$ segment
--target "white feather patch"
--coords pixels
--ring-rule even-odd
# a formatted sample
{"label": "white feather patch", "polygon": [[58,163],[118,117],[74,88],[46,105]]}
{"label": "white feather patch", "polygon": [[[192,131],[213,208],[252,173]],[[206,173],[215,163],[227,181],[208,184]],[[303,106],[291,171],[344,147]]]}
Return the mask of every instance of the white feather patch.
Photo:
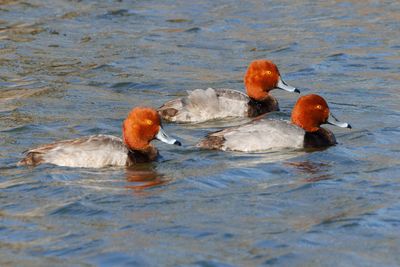
{"label": "white feather patch", "polygon": [[94,135],[96,136],[91,136],[82,142],[61,142],[53,148],[48,150],[44,155],[43,158],[45,162],[62,166],[76,167],[99,168],[109,166],[125,166],[127,159],[128,151],[121,138],[108,135]]}
{"label": "white feather patch", "polygon": [[304,144],[304,130],[294,125],[287,121],[279,120],[260,120],[249,124],[234,128],[224,130],[224,135],[225,141],[222,148],[224,150],[230,150],[248,152],[253,152],[279,148],[302,148]]}
{"label": "white feather patch", "polygon": [[246,115],[247,111],[247,104],[249,100],[243,93],[233,90],[216,90],[209,88],[205,90],[201,89],[197,89],[188,93],[188,96],[182,99],[182,108],[176,115],[175,121],[182,122],[203,122],[208,120],[225,118],[228,117],[242,117]]}

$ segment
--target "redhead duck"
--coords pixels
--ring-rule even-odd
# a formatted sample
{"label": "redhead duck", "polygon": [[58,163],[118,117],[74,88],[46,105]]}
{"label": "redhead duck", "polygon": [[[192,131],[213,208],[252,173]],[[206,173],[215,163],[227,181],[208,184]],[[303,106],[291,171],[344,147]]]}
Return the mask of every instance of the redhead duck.
{"label": "redhead duck", "polygon": [[335,145],[336,141],[335,137],[331,131],[320,127],[321,124],[329,124],[338,126],[344,128],[351,128],[350,124],[339,122],[330,112],[326,101],[320,95],[310,94],[299,98],[292,112],[291,118],[291,122],[280,120],[270,120],[258,118],[247,124],[241,126],[228,128],[221,131],[215,132],[210,134],[196,146],[209,149],[227,150],[249,152],[261,151],[269,149],[322,147]]}
{"label": "redhead duck", "polygon": [[168,136],[164,131],[162,127],[160,118],[156,110],[151,108],[137,107],[131,111],[123,123],[123,139],[114,136],[106,135],[95,135],[74,139],[66,140],[44,145],[38,147],[27,151],[25,157],[17,164],[22,165],[37,165],[43,163],[48,163],[61,166],[76,167],[99,168],[109,166],[130,166],[136,163],[148,162],[155,160],[158,155],[157,149],[149,143],[155,138],[169,144],[181,145],[180,142]]}
{"label": "redhead duck", "polygon": [[215,89],[209,88],[205,90],[197,89],[188,93],[188,96],[172,100],[161,106],[158,111],[162,118],[168,121],[184,123],[197,123],[215,119],[220,119],[228,117],[255,117],[268,112],[279,110],[278,100],[268,93],[274,89],[280,89],[292,92],[301,93],[298,89],[288,85],[283,81],[276,65],[271,60],[254,60],[249,66],[244,77],[244,82],[247,95],[239,91],[228,89]]}

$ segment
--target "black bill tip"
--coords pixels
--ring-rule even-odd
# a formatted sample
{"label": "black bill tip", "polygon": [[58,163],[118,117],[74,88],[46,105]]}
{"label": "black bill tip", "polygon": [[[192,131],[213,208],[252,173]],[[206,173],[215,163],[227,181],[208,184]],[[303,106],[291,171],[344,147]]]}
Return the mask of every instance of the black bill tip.
{"label": "black bill tip", "polygon": [[349,123],[347,127],[347,128],[352,129],[352,127]]}
{"label": "black bill tip", "polygon": [[295,92],[300,94],[300,90],[296,88],[295,87],[294,92]]}
{"label": "black bill tip", "polygon": [[182,145],[181,142],[176,140],[174,143],[174,145],[181,146]]}

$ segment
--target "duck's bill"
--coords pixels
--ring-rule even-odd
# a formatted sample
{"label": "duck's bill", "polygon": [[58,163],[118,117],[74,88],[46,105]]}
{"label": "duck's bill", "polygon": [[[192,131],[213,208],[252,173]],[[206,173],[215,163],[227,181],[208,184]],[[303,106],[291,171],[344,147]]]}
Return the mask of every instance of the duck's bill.
{"label": "duck's bill", "polygon": [[330,114],[328,118],[327,123],[328,124],[334,125],[342,128],[347,128],[351,129],[352,128],[351,125],[345,122],[340,122],[336,117],[331,114]]}
{"label": "duck's bill", "polygon": [[168,144],[181,146],[181,143],[175,139],[168,136],[162,127],[160,127],[159,131],[155,137],[158,140]]}
{"label": "duck's bill", "polygon": [[300,90],[287,84],[279,77],[277,85],[277,89],[281,89],[289,92],[293,92],[300,93]]}

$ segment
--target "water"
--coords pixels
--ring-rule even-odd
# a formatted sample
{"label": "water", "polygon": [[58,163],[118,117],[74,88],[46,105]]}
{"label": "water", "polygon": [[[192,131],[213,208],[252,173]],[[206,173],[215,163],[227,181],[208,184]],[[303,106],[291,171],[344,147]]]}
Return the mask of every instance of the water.
{"label": "water", "polygon": [[[400,77],[400,3],[396,1],[321,1],[200,1],[69,1],[53,0],[31,1],[0,1],[0,251],[0,265],[14,266],[258,266],[267,265],[290,266],[394,266],[400,265],[400,193],[400,98],[398,93]],[[15,167],[23,151],[40,144],[68,138],[100,133],[120,135],[121,122],[132,107],[139,105],[157,106],[174,97],[184,95],[186,90],[210,87],[225,87],[243,90],[242,78],[248,62],[260,58],[269,58],[277,63],[285,80],[308,93],[314,92],[324,96],[337,117],[352,124],[353,130],[332,128],[339,142],[337,146],[314,152],[297,151],[251,154],[200,151],[193,145],[208,132],[219,128],[217,123],[202,126],[165,125],[166,130],[185,144],[180,148],[155,142],[162,155],[160,161],[129,170],[121,168],[93,169],[76,169],[48,166],[33,168]],[[275,91],[282,110],[277,116],[288,117],[297,95]]]}

